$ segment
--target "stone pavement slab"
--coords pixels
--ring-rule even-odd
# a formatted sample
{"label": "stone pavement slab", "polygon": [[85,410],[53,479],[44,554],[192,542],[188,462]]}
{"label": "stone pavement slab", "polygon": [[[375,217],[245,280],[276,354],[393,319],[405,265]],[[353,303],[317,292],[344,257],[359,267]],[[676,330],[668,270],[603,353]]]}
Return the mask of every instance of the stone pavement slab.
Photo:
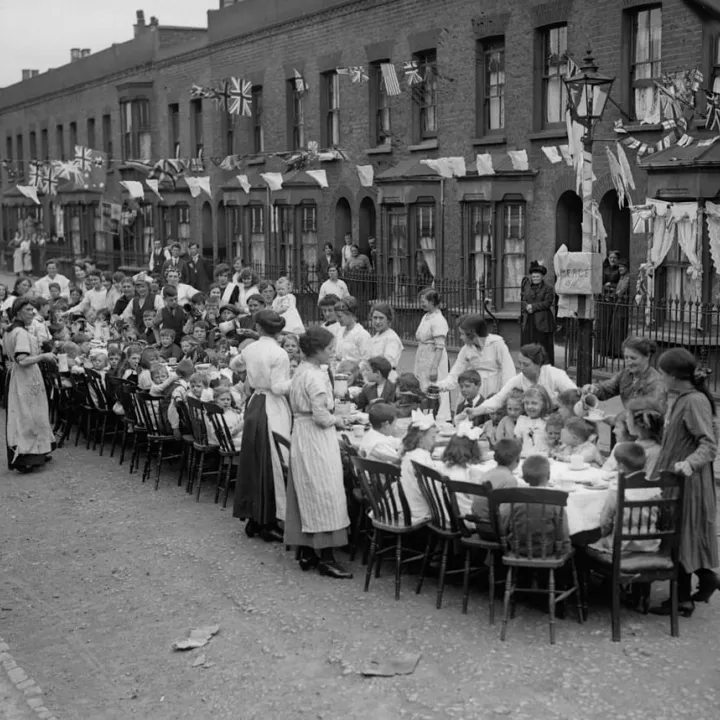
{"label": "stone pavement slab", "polygon": [[15,687],[4,670],[0,667],[0,720],[37,720],[38,716],[30,707],[22,690]]}

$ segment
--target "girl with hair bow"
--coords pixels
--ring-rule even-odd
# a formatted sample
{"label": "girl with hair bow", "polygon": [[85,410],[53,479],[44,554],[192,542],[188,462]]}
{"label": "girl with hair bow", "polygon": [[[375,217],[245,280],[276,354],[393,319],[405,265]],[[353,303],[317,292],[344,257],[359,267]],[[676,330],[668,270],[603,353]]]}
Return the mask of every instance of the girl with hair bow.
{"label": "girl with hair bow", "polygon": [[[474,426],[468,421],[458,424],[456,433],[450,440],[443,454],[441,464],[438,469],[442,474],[455,481],[481,483],[483,475],[481,468],[476,467],[482,464],[483,460],[481,448],[478,441],[483,433],[482,428]],[[471,514],[473,497],[458,493],[456,496],[459,510],[462,515]]]}

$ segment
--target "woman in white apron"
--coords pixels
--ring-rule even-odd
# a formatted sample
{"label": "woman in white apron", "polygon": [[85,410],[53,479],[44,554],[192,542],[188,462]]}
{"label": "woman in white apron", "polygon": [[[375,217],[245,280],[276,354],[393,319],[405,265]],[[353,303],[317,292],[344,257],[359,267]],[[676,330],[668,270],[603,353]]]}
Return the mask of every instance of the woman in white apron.
{"label": "woman in white apron", "polygon": [[295,371],[290,390],[290,402],[294,415],[294,426],[292,431],[284,544],[300,548],[299,560],[302,570],[308,570],[315,566],[321,574],[337,579],[351,578],[352,574],[336,562],[333,549],[344,546],[348,543],[347,530],[350,523],[348,515],[337,429],[344,427],[344,420],[334,415],[333,389],[325,366],[330,362],[334,339],[332,332],[320,327],[313,327],[300,337],[300,348],[306,359]]}

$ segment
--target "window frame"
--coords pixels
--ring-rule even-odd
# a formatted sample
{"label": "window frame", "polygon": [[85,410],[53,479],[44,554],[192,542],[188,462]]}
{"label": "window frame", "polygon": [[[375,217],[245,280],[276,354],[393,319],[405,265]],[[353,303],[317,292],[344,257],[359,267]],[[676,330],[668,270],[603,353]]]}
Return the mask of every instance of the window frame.
{"label": "window frame", "polygon": [[[653,89],[657,101],[659,104],[659,90],[654,83],[662,79],[662,31],[663,27],[662,4],[652,3],[628,10],[627,15],[629,34],[628,46],[629,50],[628,73],[628,105],[631,117],[637,121],[637,111],[635,95],[635,90],[649,87]],[[659,10],[660,17],[659,57],[638,63],[635,60],[638,37],[638,28],[639,18],[642,13],[651,13]],[[636,78],[638,64],[649,65],[652,73],[652,65],[658,64],[658,73],[648,78]],[[648,52],[651,56],[652,24],[649,24]]]}
{"label": "window frame", "polygon": [[264,152],[263,108],[263,85],[254,85],[251,90],[252,103],[251,106],[252,143],[253,151],[256,154]]}
{"label": "window frame", "polygon": [[[496,260],[495,253],[497,245],[495,236],[496,230],[496,204],[490,201],[479,200],[463,201],[462,206],[463,233],[462,240],[462,255],[464,276],[469,279],[469,284],[477,290],[476,299],[481,301],[489,293],[494,293],[495,287]],[[475,260],[477,253],[474,242],[475,234],[473,227],[473,210],[487,211],[489,215],[489,225],[490,229],[488,234],[490,245],[490,252],[481,251],[481,254],[485,256],[485,277],[482,281],[477,278],[477,268]]]}
{"label": "window frame", "polygon": [[48,161],[50,156],[49,141],[49,133],[48,128],[41,128],[41,144],[40,148],[41,152],[41,159],[44,161]]}
{"label": "window frame", "polygon": [[158,206],[159,214],[159,226],[158,230],[164,242],[171,241],[190,240],[190,205],[185,202],[180,202],[173,205],[162,205]]}
{"label": "window frame", "polygon": [[204,110],[202,98],[195,98],[190,101],[190,106],[191,150],[193,157],[199,157],[204,154]]}
{"label": "window frame", "polygon": [[[418,143],[437,139],[439,126],[438,119],[439,96],[437,49],[434,48],[413,53],[413,59],[418,65],[417,69],[423,81],[413,86],[411,92],[414,127],[414,138]],[[434,118],[434,128],[426,127],[431,107]],[[428,81],[429,76],[431,80],[431,88],[430,92],[431,102],[425,102],[427,97]]]}
{"label": "window frame", "polygon": [[69,123],[69,153],[70,157],[75,157],[75,146],[79,144],[78,141],[78,135],[77,122],[73,121]]}
{"label": "window frame", "polygon": [[169,103],[167,108],[168,118],[168,149],[171,158],[175,158],[180,157],[181,148],[180,125],[180,103]]}
{"label": "window frame", "polygon": [[[120,100],[121,142],[121,154],[123,160],[144,159],[150,159],[152,155],[151,116],[150,100],[145,95],[126,99]],[[149,138],[148,149],[150,158],[144,158],[142,154],[144,141]]]}
{"label": "window frame", "polygon": [[112,122],[112,114],[102,114],[102,136],[103,152],[107,155],[108,161],[112,160],[113,156]]}
{"label": "window frame", "polygon": [[381,67],[382,63],[390,63],[389,58],[369,63],[369,81],[368,85],[370,114],[370,142],[372,147],[381,147],[391,145],[392,129],[392,119],[390,101],[385,85]]}
{"label": "window frame", "polygon": [[[498,219],[496,223],[499,232],[496,238],[496,247],[498,248],[496,266],[497,270],[495,280],[497,290],[494,303],[497,308],[507,309],[512,308],[520,309],[520,293],[521,285],[515,286],[506,285],[507,275],[505,264],[506,257],[513,256],[522,257],[522,268],[520,282],[526,273],[527,265],[527,237],[528,220],[527,203],[523,197],[505,197],[497,206]],[[506,211],[514,207],[521,209],[522,213],[521,223],[523,231],[522,238],[523,248],[522,252],[507,252],[507,246],[508,240],[514,239],[505,234],[506,227],[505,216]],[[518,296],[516,300],[507,300],[506,293],[508,289],[516,290]]]}
{"label": "window frame", "polygon": [[320,111],[322,119],[321,132],[321,147],[330,148],[339,146],[341,141],[340,114],[341,109],[340,98],[340,77],[335,69],[321,74],[321,104]]}
{"label": "window frame", "polygon": [[[505,131],[505,58],[506,48],[504,35],[498,35],[478,40],[476,44],[476,84],[477,96],[476,119],[476,131],[479,138],[492,135],[502,135]],[[499,51],[502,59],[502,83],[498,83],[497,87],[501,89],[496,96],[492,95],[488,90],[488,78],[489,56]],[[490,101],[494,97],[500,97],[500,103],[501,125],[497,128],[491,128],[489,120]]]}
{"label": "window frame", "polygon": [[16,137],[16,165],[19,171],[21,176],[24,176],[25,167],[24,169],[25,162],[24,153],[24,137],[22,133],[18,133]]}
{"label": "window frame", "polygon": [[86,121],[86,139],[87,147],[92,149],[96,149],[96,122],[95,117],[89,117]]}
{"label": "window frame", "polygon": [[304,98],[305,92],[297,92],[295,78],[287,79],[287,95],[288,133],[287,142],[290,150],[301,150],[305,145],[305,115]]}
{"label": "window frame", "polygon": [[35,130],[31,130],[29,133],[29,160],[38,160],[37,151],[37,134]]}
{"label": "window frame", "polygon": [[55,131],[56,135],[55,141],[58,152],[58,156],[60,160],[65,161],[66,159],[65,148],[64,127],[61,123],[56,125]]}
{"label": "window frame", "polygon": [[[537,32],[538,62],[537,66],[539,97],[539,127],[544,130],[549,129],[560,129],[566,126],[567,91],[564,81],[567,69],[568,51],[568,22],[558,22],[538,28]],[[560,119],[555,122],[548,120],[548,92],[551,81],[560,77],[560,88],[559,105]],[[552,43],[551,36],[552,32],[564,30],[564,50],[557,55],[561,61],[557,63],[557,72],[549,73],[550,65],[547,61],[549,57],[549,48]],[[563,72],[563,63],[566,68]]]}
{"label": "window frame", "polygon": [[708,87],[715,92],[720,92],[720,30],[712,34],[710,71]]}

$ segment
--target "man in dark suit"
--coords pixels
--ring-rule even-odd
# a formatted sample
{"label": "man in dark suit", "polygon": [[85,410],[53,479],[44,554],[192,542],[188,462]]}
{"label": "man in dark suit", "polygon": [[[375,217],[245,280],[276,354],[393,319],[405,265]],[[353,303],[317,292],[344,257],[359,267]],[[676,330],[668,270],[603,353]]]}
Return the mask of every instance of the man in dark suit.
{"label": "man in dark suit", "polygon": [[458,384],[463,400],[457,406],[455,415],[456,423],[462,420],[469,419],[473,425],[480,425],[484,423],[486,419],[484,415],[473,416],[470,412],[483,403],[485,399],[480,393],[481,385],[481,375],[476,371],[471,369],[465,371],[458,376]]}
{"label": "man in dark suit", "polygon": [[389,361],[380,355],[367,360],[368,369],[363,373],[366,383],[359,394],[355,399],[355,404],[360,411],[364,411],[369,405],[379,401],[385,403],[393,403],[395,398],[395,383],[388,380],[392,367]]}
{"label": "man in dark suit", "polygon": [[170,268],[177,270],[180,274],[180,282],[190,284],[188,280],[188,271],[186,261],[180,257],[182,248],[180,244],[176,242],[173,242],[170,247],[171,257],[163,263],[160,273],[163,278],[165,278],[167,272]]}
{"label": "man in dark suit", "polygon": [[186,264],[188,277],[187,284],[192,286],[204,293],[207,293],[210,285],[211,269],[207,260],[200,255],[199,246],[197,242],[191,242],[188,249],[189,253]]}

